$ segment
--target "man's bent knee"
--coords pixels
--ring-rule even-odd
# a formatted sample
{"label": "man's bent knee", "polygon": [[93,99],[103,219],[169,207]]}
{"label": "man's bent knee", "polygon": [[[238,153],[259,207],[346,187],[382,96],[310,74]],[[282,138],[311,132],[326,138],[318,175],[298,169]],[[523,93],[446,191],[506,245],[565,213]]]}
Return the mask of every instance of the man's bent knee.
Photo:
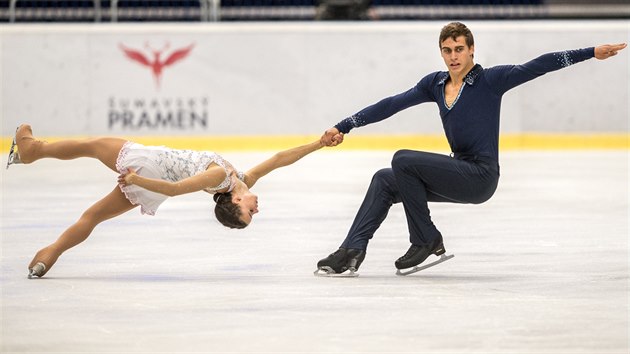
{"label": "man's bent knee", "polygon": [[370,190],[378,193],[390,203],[394,203],[399,202],[399,192],[395,176],[391,168],[385,168],[376,172],[373,177],[370,186]]}
{"label": "man's bent knee", "polygon": [[413,159],[414,158],[410,155],[415,151],[406,149],[401,149],[403,150],[398,150],[394,155],[391,162],[392,168],[398,170],[402,169],[406,167],[410,164]]}
{"label": "man's bent knee", "polygon": [[395,180],[395,177],[391,168],[385,168],[378,170],[373,176],[373,181],[390,181]]}

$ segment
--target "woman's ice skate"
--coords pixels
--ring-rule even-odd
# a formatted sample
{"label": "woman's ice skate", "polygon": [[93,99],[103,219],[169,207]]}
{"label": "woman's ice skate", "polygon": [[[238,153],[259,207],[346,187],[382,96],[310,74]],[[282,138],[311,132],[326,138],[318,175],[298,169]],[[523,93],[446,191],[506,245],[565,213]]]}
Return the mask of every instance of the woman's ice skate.
{"label": "woman's ice skate", "polygon": [[[9,152],[8,159],[6,167],[8,169],[10,165],[15,164],[21,164],[22,162],[20,158],[19,153],[17,147],[16,137],[14,134],[14,136],[11,147]],[[16,134],[19,128],[19,126],[16,130]]]}
{"label": "woman's ice skate", "polygon": [[46,265],[42,262],[37,262],[33,267],[29,269],[29,271],[28,278],[31,279],[35,277],[40,277],[44,274],[46,269]]}

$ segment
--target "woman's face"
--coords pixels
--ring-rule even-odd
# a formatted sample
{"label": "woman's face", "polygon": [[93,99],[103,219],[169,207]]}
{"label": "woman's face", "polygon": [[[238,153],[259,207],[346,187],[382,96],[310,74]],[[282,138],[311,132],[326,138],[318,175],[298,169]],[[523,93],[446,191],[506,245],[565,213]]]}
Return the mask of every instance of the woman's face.
{"label": "woman's face", "polygon": [[258,207],[258,196],[250,192],[247,192],[239,196],[233,196],[233,203],[237,204],[241,211],[241,220],[247,224],[251,223],[253,215],[259,212]]}

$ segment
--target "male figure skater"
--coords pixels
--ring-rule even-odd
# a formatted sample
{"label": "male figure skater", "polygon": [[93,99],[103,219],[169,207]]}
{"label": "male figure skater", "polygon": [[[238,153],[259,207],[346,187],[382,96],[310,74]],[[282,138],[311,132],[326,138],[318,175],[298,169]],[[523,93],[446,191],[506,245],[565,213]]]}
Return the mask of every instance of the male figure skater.
{"label": "male figure skater", "polygon": [[440,52],[448,70],[435,72],[426,76],[414,87],[403,93],[386,98],[343,120],[322,135],[322,143],[328,145],[343,142],[343,136],[352,129],[383,120],[406,108],[426,102],[435,102],[438,106],[444,130],[452,152],[451,156],[403,149],[395,153],[390,168],[381,169],[374,175],[364,200],[345,239],[338,250],[318,262],[318,273],[337,274],[349,271],[350,276],[358,269],[365,257],[368,243],[385,218],[392,204],[402,202],[407,220],[411,245],[407,252],[394,263],[399,270],[418,266],[431,255],[443,255],[445,251],[442,235],[431,220],[427,202],[483,203],[493,195],[497,187],[499,176],[498,151],[500,106],[503,94],[515,87],[545,74],[594,57],[601,60],[611,57],[626,47],[626,43],[549,53],[521,65],[505,65],[486,68],[474,63],[474,40],[471,31],[462,23],[454,22],[442,27],[439,39]]}

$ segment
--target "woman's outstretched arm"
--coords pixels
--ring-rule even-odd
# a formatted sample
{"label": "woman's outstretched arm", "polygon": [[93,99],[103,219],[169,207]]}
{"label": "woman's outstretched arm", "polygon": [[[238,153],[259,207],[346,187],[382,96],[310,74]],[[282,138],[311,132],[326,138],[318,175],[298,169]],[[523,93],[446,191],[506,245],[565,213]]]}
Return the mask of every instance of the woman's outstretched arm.
{"label": "woman's outstretched arm", "polygon": [[304,145],[278,152],[270,158],[252,168],[245,173],[245,182],[248,187],[252,187],[257,181],[257,180],[278,168],[290,165],[307,155],[325,146],[325,145],[318,140],[317,141]]}

